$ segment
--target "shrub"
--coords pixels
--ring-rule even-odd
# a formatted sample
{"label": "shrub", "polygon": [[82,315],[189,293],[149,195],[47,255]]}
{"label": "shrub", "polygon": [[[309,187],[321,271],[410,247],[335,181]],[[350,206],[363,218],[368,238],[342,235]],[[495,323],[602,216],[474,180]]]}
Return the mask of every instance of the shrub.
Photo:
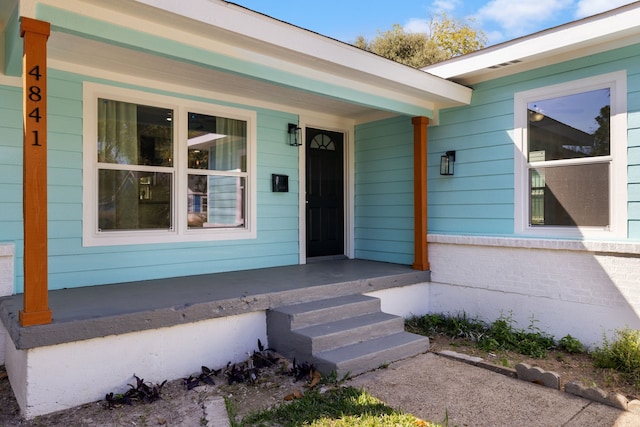
{"label": "shrub", "polygon": [[558,348],[565,351],[570,354],[574,354],[583,353],[585,350],[584,345],[577,339],[569,334],[559,340],[558,344]]}
{"label": "shrub", "polygon": [[615,337],[613,341],[609,341],[606,334],[603,339],[603,346],[595,349],[592,354],[594,361],[596,367],[613,369],[622,373],[637,386],[640,386],[640,331],[634,329],[624,328],[615,331]]}

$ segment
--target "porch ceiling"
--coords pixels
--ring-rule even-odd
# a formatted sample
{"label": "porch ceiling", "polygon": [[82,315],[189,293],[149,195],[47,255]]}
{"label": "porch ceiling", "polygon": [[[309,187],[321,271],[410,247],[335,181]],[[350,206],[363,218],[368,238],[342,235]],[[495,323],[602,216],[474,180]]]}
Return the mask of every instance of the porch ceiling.
{"label": "porch ceiling", "polygon": [[295,111],[305,110],[335,115],[356,120],[360,119],[365,120],[374,116],[382,116],[386,113],[370,107],[298,90],[292,88],[196,65],[104,43],[59,32],[53,32],[48,44],[49,63],[51,67],[71,71],[104,76],[120,74],[128,76],[131,82],[147,85],[151,84],[160,89],[171,91],[183,91],[185,87],[193,89],[194,94],[224,94],[227,99],[234,98],[239,102],[251,100],[253,104],[262,105],[268,108],[277,105]]}

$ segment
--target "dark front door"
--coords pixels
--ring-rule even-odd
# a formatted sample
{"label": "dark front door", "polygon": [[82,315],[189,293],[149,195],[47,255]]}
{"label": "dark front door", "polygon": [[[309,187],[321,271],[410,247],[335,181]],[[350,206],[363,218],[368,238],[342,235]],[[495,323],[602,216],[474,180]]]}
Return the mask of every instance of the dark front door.
{"label": "dark front door", "polygon": [[343,169],[343,133],[307,128],[306,133],[306,237],[307,257],[327,256],[344,254],[344,212],[343,191],[344,186]]}

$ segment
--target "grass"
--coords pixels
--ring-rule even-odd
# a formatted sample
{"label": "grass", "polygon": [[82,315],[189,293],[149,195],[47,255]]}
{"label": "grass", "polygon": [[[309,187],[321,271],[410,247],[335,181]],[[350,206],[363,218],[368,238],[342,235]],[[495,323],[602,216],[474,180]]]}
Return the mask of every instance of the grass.
{"label": "grass", "polygon": [[233,427],[258,426],[272,426],[295,427],[299,426],[322,427],[387,427],[436,427],[441,425],[423,421],[411,415],[394,410],[365,391],[352,387],[336,387],[322,393],[317,389],[308,390],[301,398],[268,410],[263,411],[247,416],[239,423],[233,423]]}

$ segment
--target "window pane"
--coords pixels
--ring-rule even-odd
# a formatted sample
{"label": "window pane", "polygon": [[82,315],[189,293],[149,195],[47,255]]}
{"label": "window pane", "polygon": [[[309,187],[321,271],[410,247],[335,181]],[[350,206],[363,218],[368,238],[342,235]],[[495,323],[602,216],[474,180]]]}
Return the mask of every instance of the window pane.
{"label": "window pane", "polygon": [[246,172],[246,149],[247,125],[245,121],[193,113],[189,113],[188,152],[188,167],[192,169],[201,169],[205,170]]}
{"label": "window pane", "polygon": [[98,162],[134,165],[171,166],[173,155],[173,137],[172,110],[98,98]]}
{"label": "window pane", "polygon": [[165,229],[171,229],[171,174],[167,173],[142,172],[110,170],[99,170],[99,211],[98,226],[100,231],[119,230]]}
{"label": "window pane", "polygon": [[529,179],[531,195],[530,202],[530,225],[558,226],[592,226],[605,227],[610,224],[609,211],[609,163],[604,163],[530,169]]}
{"label": "window pane", "polygon": [[190,174],[188,180],[188,227],[193,228],[232,228],[245,226],[245,197],[246,191],[245,178],[232,176],[196,175]]}
{"label": "window pane", "polygon": [[533,162],[610,155],[610,88],[528,103],[528,148],[529,162]]}

